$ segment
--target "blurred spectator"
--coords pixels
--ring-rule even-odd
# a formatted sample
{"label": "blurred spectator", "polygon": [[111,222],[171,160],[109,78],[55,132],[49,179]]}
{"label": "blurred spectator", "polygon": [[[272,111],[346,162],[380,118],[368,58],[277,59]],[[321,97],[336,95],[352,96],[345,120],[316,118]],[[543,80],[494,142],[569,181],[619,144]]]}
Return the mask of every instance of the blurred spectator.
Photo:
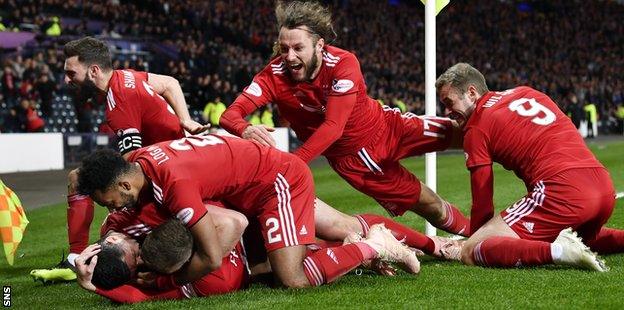
{"label": "blurred spectator", "polygon": [[30,100],[26,99],[22,99],[20,105],[21,111],[18,113],[22,114],[17,116],[21,119],[20,124],[22,127],[22,131],[27,132],[43,132],[45,123],[38,115],[34,105]]}

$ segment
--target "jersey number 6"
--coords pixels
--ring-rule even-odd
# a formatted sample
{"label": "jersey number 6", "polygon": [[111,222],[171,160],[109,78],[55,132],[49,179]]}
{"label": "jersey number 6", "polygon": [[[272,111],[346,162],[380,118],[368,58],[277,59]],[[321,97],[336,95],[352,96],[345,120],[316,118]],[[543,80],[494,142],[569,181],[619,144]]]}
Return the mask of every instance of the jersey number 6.
{"label": "jersey number 6", "polygon": [[[531,121],[536,124],[544,126],[548,125],[555,121],[556,117],[554,113],[546,107],[538,102],[532,98],[522,98],[516,100],[512,102],[508,106],[510,110],[515,112],[522,116],[530,117],[533,116],[537,116],[541,111],[546,115],[543,117],[534,117]],[[529,109],[525,108],[525,102],[531,107]]]}

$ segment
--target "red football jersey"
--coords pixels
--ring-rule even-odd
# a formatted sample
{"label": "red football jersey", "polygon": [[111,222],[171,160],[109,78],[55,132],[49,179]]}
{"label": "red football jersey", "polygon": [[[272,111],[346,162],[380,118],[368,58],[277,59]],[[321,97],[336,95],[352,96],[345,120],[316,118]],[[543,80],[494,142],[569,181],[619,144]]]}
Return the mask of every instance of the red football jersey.
{"label": "red football jersey", "polygon": [[162,141],[177,139],[184,137],[184,131],[178,119],[173,110],[162,96],[154,92],[153,88],[148,83],[148,73],[130,70],[114,70],[110,81],[107,96],[106,119],[108,124],[119,138],[118,145],[119,151],[123,154],[146,145],[150,145]]}
{"label": "red football jersey", "polygon": [[528,87],[518,87],[501,92],[487,92],[476,104],[475,110],[465,126],[464,148],[467,168],[471,168],[496,162],[502,164],[505,169],[512,170],[528,186],[565,170],[573,168],[598,167],[602,166],[587,147],[571,121],[547,95]]}
{"label": "red football jersey", "polygon": [[248,216],[259,214],[262,210],[257,210],[253,207],[267,198],[267,190],[275,195],[275,179],[284,155],[293,156],[273,148],[262,146],[257,143],[234,137],[224,137],[213,135],[193,136],[173,141],[163,142],[135,151],[128,160],[139,163],[152,186],[154,198],[158,204],[164,206],[168,211],[190,227],[198,221],[206,212],[202,200],[218,200]]}
{"label": "red football jersey", "polygon": [[100,232],[101,237],[107,233],[107,232],[112,231],[123,233],[137,240],[142,241],[146,235],[150,233],[152,229],[164,223],[173,217],[167,211],[157,207],[152,201],[151,203],[147,203],[132,209],[127,209],[113,212],[108,214],[103,223]]}
{"label": "red football jersey", "polygon": [[380,130],[385,126],[382,108],[378,102],[368,96],[365,82],[358,60],[352,53],[326,44],[323,54],[321,68],[316,78],[311,82],[294,82],[288,75],[286,66],[280,57],[275,58],[260,72],[255,76],[252,83],[241,94],[252,101],[257,108],[271,102],[278,105],[280,114],[288,121],[300,140],[306,141],[325,120],[326,104],[329,96],[342,96],[353,93],[357,94],[357,101],[348,118],[341,137],[322,153],[327,156],[335,156],[354,153],[367,144],[370,137],[376,131]]}

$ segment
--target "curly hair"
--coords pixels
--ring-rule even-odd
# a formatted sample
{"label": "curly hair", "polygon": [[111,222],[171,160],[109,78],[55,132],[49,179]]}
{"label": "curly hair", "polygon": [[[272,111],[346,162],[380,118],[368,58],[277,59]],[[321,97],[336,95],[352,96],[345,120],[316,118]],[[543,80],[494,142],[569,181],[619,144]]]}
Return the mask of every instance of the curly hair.
{"label": "curly hair", "polygon": [[332,14],[328,8],[315,1],[289,1],[291,2],[278,1],[275,11],[278,27],[278,31],[283,27],[289,29],[293,29],[306,25],[316,41],[320,38],[330,42],[336,39],[337,35],[333,28],[332,21]]}
{"label": "curly hair", "polygon": [[115,181],[122,175],[128,172],[132,167],[120,154],[111,150],[99,150],[84,159],[81,166],[78,170],[78,192],[84,195],[92,195],[96,190],[105,191],[111,188]]}
{"label": "curly hair", "polygon": [[109,49],[105,42],[99,40],[92,37],[86,37],[68,42],[64,47],[64,53],[67,58],[78,56],[78,62],[89,65],[97,64],[103,71],[108,71],[113,70],[111,54]]}

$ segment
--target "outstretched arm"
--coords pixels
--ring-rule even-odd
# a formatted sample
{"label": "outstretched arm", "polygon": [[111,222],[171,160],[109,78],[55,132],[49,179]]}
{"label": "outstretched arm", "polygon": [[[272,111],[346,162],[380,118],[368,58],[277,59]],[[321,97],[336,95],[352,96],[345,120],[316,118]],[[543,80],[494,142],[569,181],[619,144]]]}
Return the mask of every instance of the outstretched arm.
{"label": "outstretched arm", "polygon": [[308,162],[317,157],[339,138],[342,136],[346,124],[356,103],[357,93],[353,93],[343,96],[329,96],[327,103],[327,109],[324,122],[317,129],[300,148],[293,153],[304,161]]}
{"label": "outstretched arm", "polygon": [[252,125],[244,119],[248,115],[257,109],[257,108],[253,101],[241,93],[234,102],[221,116],[220,121],[220,126],[230,133],[245,139],[254,140],[262,144],[275,147],[275,142],[270,132],[274,131],[274,128],[263,125]]}
{"label": "outstretched arm", "polygon": [[170,76],[148,73],[148,78],[149,84],[153,87],[155,92],[162,96],[174,110],[179,119],[181,124],[185,130],[192,134],[197,134],[209,129],[210,125],[202,125],[192,120],[190,116],[183,92],[179,83],[178,80]]}

